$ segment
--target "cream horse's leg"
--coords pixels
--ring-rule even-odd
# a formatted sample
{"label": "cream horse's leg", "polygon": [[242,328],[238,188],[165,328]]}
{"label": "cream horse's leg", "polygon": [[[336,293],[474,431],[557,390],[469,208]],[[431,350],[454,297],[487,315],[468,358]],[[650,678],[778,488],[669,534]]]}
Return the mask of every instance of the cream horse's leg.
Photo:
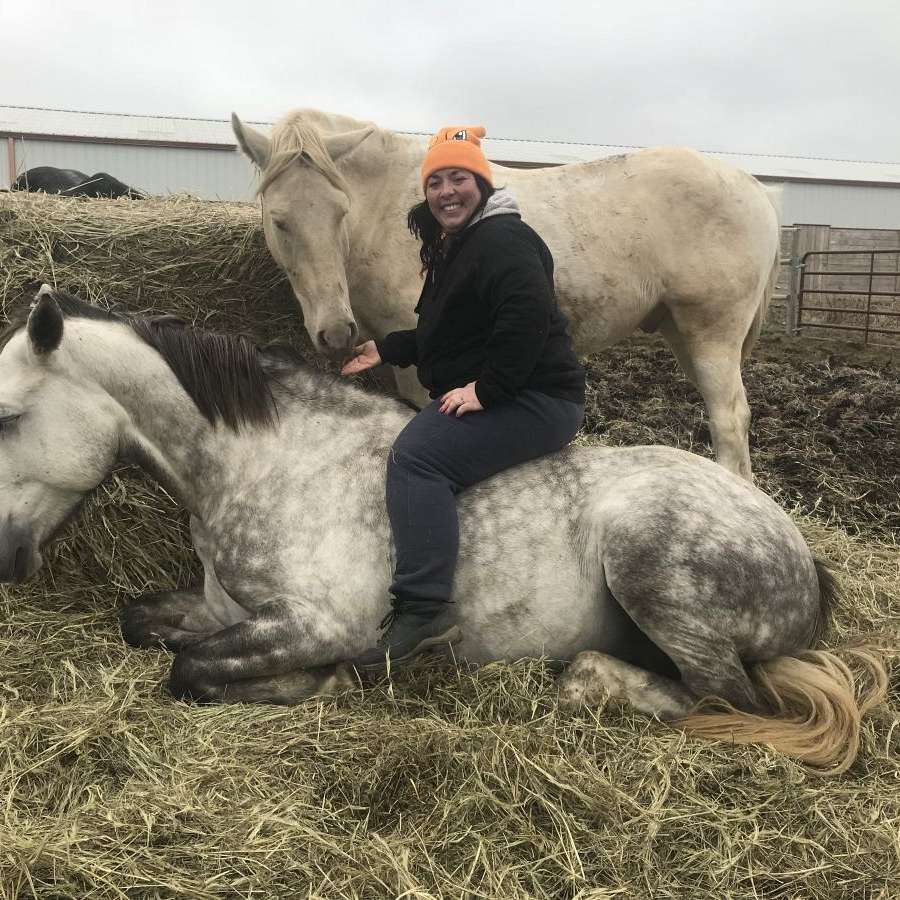
{"label": "cream horse's leg", "polygon": [[415,367],[411,366],[406,368],[393,367],[393,371],[397,386],[398,393],[421,409],[429,403],[430,399],[427,391],[418,380]]}
{"label": "cream horse's leg", "polygon": [[753,481],[749,451],[749,430],[751,414],[741,376],[741,338],[732,343],[689,340],[678,330],[670,317],[666,317],[659,327],[685,374],[701,393],[708,410],[711,435],[717,462],[730,471],[749,481]]}

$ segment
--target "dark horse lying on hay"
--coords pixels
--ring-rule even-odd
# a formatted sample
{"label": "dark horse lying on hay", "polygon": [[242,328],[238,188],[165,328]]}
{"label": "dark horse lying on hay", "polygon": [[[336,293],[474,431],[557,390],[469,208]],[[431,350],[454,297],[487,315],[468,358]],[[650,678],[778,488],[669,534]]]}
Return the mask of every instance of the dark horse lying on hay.
{"label": "dark horse lying on hay", "polygon": [[99,172],[90,176],[77,170],[56,168],[51,166],[40,166],[28,170],[18,177],[11,186],[11,190],[38,192],[71,196],[84,196],[98,198],[112,198],[127,197],[133,199],[147,199],[145,194],[125,184],[107,173]]}
{"label": "dark horse lying on hay", "polygon": [[[133,461],[149,471],[190,510],[193,541],[206,570],[203,592],[172,592],[141,599],[122,610],[123,634],[132,645],[174,649],[170,686],[175,696],[207,700],[290,703],[355,684],[344,661],[368,646],[388,605],[392,550],[383,499],[386,453],[411,413],[391,398],[372,396],[241,338],[197,331],[169,317],[151,318],[108,313],[44,286],[30,314],[9,327],[0,340],[0,580],[21,581],[42,566],[40,548],[120,460]],[[844,770],[857,754],[860,716],[884,695],[887,674],[876,650],[855,651],[875,685],[859,700],[850,669],[832,653],[812,650],[825,626],[834,586],[787,515],[758,489],[709,461],[682,451],[660,447],[611,448],[582,446],[510,470],[460,494],[461,550],[452,611],[462,631],[456,655],[472,663],[541,655],[573,662],[560,681],[562,700],[586,702],[606,690],[647,712],[708,737],[765,743],[830,771]],[[49,465],[44,449],[64,446]]]}

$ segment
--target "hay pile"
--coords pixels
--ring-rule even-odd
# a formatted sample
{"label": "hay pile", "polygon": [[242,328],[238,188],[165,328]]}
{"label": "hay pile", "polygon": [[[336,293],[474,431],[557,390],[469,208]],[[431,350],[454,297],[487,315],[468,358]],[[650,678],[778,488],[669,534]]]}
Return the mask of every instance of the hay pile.
{"label": "hay pile", "polygon": [[[890,704],[866,722],[859,761],[847,775],[825,781],[766,749],[704,744],[615,706],[576,716],[556,710],[551,676],[540,662],[489,666],[474,672],[420,666],[375,689],[291,708],[197,708],[174,702],[163,691],[169,655],[126,649],[117,631],[116,608],[132,593],[189,584],[198,576],[181,513],[157,486],[121,471],[99,490],[52,551],[41,577],[23,588],[0,590],[0,897],[582,897],[894,897],[900,880],[900,694],[895,676]],[[178,201],[136,204],[8,196],[0,200],[1,303],[11,303],[28,281],[51,280],[96,299],[110,295],[265,337],[298,333],[283,282],[267,260],[252,207]],[[775,484],[813,548],[836,564],[847,592],[838,611],[834,639],[900,626],[900,552],[889,529],[890,497],[837,505],[821,493],[834,477],[848,494],[847,474],[815,470],[827,444],[798,408],[789,414],[758,417],[773,433],[757,430],[754,463],[765,485]],[[682,383],[664,373],[668,363],[654,342],[638,342],[592,365],[591,426],[607,440],[630,440],[629,421],[645,441],[689,442],[703,452],[702,412]],[[822,375],[820,350],[766,341],[757,357],[773,406],[812,395]],[[830,428],[858,429],[852,463],[868,473],[889,460],[887,440],[864,441],[866,420],[881,420],[859,404],[843,405]],[[850,396],[864,398],[893,371],[888,360],[830,365],[858,369]],[[798,480],[777,455],[813,445]],[[851,466],[840,447],[831,447],[831,465]]]}
{"label": "hay pile", "polygon": [[[127,649],[117,633],[116,607],[130,592],[189,581],[190,569],[174,528],[154,514],[172,509],[159,494],[114,480],[91,501],[86,516],[53,551],[48,572],[24,589],[0,591],[0,656],[3,672],[0,712],[0,896],[77,897],[393,897],[613,897],[891,897],[900,877],[897,837],[900,821],[898,698],[866,723],[860,759],[847,776],[823,781],[766,749],[703,744],[616,706],[575,717],[556,710],[550,673],[538,662],[490,666],[475,672],[422,668],[374,690],[290,708],[196,708],[173,702],[163,691],[169,656]],[[798,516],[799,523],[815,547],[836,561],[849,591],[838,619],[841,634],[900,620],[900,573],[896,546],[843,533]]]}
{"label": "hay pile", "polygon": [[9,193],[0,195],[0,311],[6,313],[9,305],[31,297],[41,281],[104,306],[117,302],[135,311],[151,310],[168,312],[213,329],[252,332],[260,341],[289,340],[308,348],[289,285],[265,248],[259,210],[254,204],[205,202],[179,196],[141,201],[64,198],[41,194]]}

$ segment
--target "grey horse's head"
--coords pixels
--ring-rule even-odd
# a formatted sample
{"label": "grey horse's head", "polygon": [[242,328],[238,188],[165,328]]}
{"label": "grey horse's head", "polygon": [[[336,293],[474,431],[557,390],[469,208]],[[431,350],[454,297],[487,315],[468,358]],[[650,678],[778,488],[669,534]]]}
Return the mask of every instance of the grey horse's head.
{"label": "grey horse's head", "polygon": [[64,340],[64,316],[49,287],[42,287],[25,321],[16,321],[0,335],[0,581],[22,581],[42,566],[41,548],[77,508],[82,498],[103,480],[115,463],[121,420],[115,404],[99,399],[75,358],[82,342]]}

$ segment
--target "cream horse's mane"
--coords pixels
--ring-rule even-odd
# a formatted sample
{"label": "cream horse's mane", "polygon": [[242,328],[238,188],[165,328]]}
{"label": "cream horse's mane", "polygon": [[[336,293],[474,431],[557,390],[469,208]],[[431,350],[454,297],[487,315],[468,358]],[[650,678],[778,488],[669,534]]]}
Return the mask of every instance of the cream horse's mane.
{"label": "cream horse's mane", "polygon": [[323,140],[323,131],[319,125],[326,125],[325,121],[316,123],[315,119],[324,120],[324,115],[313,110],[295,109],[287,114],[273,126],[271,137],[271,150],[268,163],[262,171],[257,193],[260,194],[293,163],[302,159],[326,177],[336,188],[349,195],[347,183],[337,168]]}

